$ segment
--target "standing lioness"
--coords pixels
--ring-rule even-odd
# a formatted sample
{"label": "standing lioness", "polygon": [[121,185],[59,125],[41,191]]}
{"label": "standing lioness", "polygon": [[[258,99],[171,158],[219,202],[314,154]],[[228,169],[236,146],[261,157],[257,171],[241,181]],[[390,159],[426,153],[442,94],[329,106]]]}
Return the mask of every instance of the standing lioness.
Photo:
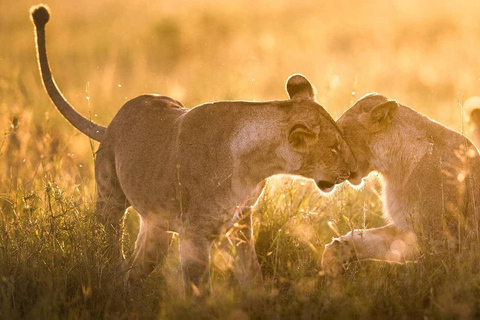
{"label": "standing lioness", "polygon": [[[38,56],[43,80],[49,95],[61,113],[79,130],[100,143],[95,162],[95,172],[98,192],[96,210],[97,215],[106,226],[118,230],[120,219],[127,207],[132,206],[141,214],[141,224],[128,276],[131,283],[147,276],[167,253],[170,231],[179,232],[181,260],[185,279],[198,287],[207,276],[212,241],[227,227],[232,225],[244,209],[253,204],[262,190],[262,182],[270,176],[282,173],[299,175],[314,179],[320,188],[328,189],[348,178],[351,170],[355,170],[356,163],[336,124],[327,112],[314,101],[314,90],[305,77],[296,75],[289,78],[286,87],[291,100],[273,101],[260,103],[224,101],[202,105],[189,110],[173,99],[157,95],[142,95],[126,103],[106,128],[93,123],[76,112],[62,96],[53,81],[47,60],[45,44],[45,25],[49,19],[49,12],[44,5],[32,9],[32,15],[36,28]],[[242,284],[260,280],[261,275],[249,232],[245,232],[249,240],[236,248],[239,270],[234,271]]]}
{"label": "standing lioness", "polygon": [[350,183],[357,185],[374,169],[382,174],[384,183],[383,197],[385,217],[389,224],[380,228],[361,230],[354,230],[327,245],[323,256],[322,265],[327,275],[335,277],[341,274],[343,270],[342,265],[356,259],[372,259],[396,261],[400,262],[415,259],[418,252],[427,249],[431,252],[439,252],[456,248],[461,245],[469,245],[469,239],[478,236],[480,189],[477,181],[480,177],[480,158],[477,150],[467,138],[437,123],[407,107],[378,94],[371,94],[362,98],[352,107],[343,114],[337,122],[344,132],[344,138],[351,148],[358,162],[358,169],[349,179]]}

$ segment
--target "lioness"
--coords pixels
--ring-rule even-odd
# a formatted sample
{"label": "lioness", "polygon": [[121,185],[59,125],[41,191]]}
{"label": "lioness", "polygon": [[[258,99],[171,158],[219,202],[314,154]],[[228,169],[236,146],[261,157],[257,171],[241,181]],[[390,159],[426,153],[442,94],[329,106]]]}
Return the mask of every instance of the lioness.
{"label": "lioness", "polygon": [[343,131],[345,140],[352,150],[358,162],[358,170],[349,177],[350,184],[357,185],[372,171],[378,171],[383,176],[384,186],[383,190],[384,216],[389,223],[385,227],[363,230],[355,230],[333,241],[326,246],[321,263],[326,275],[336,277],[342,274],[344,265],[353,260],[370,259],[402,262],[414,259],[428,248],[432,253],[468,244],[469,238],[478,236],[480,190],[476,180],[480,177],[480,163],[478,151],[467,138],[416,112],[382,95],[374,93],[362,98],[343,114],[337,122]]}
{"label": "lioness", "polygon": [[[45,88],[58,109],[77,129],[100,143],[95,162],[97,190],[96,214],[107,227],[118,230],[121,218],[127,207],[132,206],[141,214],[141,225],[127,277],[130,284],[144,279],[163,258],[167,252],[171,230],[179,233],[181,259],[185,282],[199,287],[208,276],[208,268],[212,241],[235,221],[258,198],[266,178],[279,173],[299,175],[313,179],[321,189],[327,190],[348,178],[351,170],[356,170],[356,162],[333,119],[314,99],[314,89],[305,77],[298,75],[291,76],[285,84],[290,100],[262,102],[223,101],[201,105],[189,110],[185,109],[180,102],[161,95],[143,95],[126,102],[106,129],[79,115],[63,97],[53,81],[46,54],[45,41],[45,25],[49,19],[48,9],[41,5],[31,9],[36,31],[38,58]],[[236,247],[238,269],[233,271],[243,285],[261,282],[261,275],[250,232],[245,233],[249,241]]]}

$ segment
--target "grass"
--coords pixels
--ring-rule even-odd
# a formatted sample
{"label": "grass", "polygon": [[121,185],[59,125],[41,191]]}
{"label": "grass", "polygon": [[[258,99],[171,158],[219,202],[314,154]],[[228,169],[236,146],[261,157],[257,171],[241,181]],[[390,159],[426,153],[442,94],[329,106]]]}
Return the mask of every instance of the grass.
{"label": "grass", "polygon": [[[1,2],[0,37],[0,121],[0,199],[0,319],[101,318],[185,318],[189,317],[230,319],[255,318],[475,318],[480,316],[480,249],[472,243],[472,249],[445,256],[423,256],[418,263],[405,265],[364,262],[353,263],[347,271],[344,287],[336,293],[322,274],[319,262],[325,244],[354,228],[383,226],[380,182],[374,177],[359,191],[342,184],[333,195],[321,195],[303,180],[283,178],[270,180],[268,193],[259,203],[254,214],[256,247],[265,280],[266,293],[259,298],[256,292],[242,293],[222,257],[215,251],[212,260],[212,294],[202,302],[180,299],[182,293],[177,240],[174,236],[167,262],[147,279],[142,295],[128,300],[121,284],[113,282],[115,270],[107,261],[105,233],[93,217],[95,196],[92,145],[55,111],[41,84],[36,65],[32,26],[28,17],[28,8],[37,2],[20,0],[13,3]],[[480,4],[475,1],[402,1],[316,2],[262,1],[196,2],[188,0],[166,3],[115,1],[67,3],[57,0],[47,2],[54,14],[47,28],[47,45],[54,75],[63,92],[77,110],[106,125],[125,101],[143,93],[154,92],[168,95],[191,107],[200,103],[223,99],[265,100],[285,98],[284,83],[289,74],[304,73],[317,88],[317,99],[336,118],[358,98],[367,92],[378,91],[402,102],[457,130],[462,128],[461,110],[457,102],[479,94]],[[124,246],[126,255],[131,254],[138,225],[136,213],[131,209],[126,216]]]}

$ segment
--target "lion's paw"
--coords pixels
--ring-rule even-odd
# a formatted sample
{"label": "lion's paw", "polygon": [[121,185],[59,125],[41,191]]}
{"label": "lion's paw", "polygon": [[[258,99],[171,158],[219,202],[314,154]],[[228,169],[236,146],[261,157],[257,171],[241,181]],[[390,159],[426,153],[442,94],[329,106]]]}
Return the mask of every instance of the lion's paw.
{"label": "lion's paw", "polygon": [[336,239],[330,243],[325,246],[325,250],[322,257],[321,265],[325,275],[331,278],[336,278],[342,276],[345,270],[345,266],[350,262],[352,257],[350,245],[347,241]]}

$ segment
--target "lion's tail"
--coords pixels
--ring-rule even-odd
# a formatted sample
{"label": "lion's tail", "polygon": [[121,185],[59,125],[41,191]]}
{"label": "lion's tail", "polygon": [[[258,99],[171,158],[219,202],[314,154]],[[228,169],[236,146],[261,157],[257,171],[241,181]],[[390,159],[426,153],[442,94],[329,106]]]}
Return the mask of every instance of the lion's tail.
{"label": "lion's tail", "polygon": [[41,4],[37,6],[33,6],[30,10],[31,17],[35,26],[36,36],[36,42],[38,61],[43,82],[49,96],[57,108],[68,121],[79,130],[92,139],[101,142],[105,134],[106,128],[95,123],[86,118],[76,111],[67,101],[59,90],[54,81],[52,76],[47,57],[45,41],[45,24],[49,21],[50,15],[48,7],[45,5]]}

